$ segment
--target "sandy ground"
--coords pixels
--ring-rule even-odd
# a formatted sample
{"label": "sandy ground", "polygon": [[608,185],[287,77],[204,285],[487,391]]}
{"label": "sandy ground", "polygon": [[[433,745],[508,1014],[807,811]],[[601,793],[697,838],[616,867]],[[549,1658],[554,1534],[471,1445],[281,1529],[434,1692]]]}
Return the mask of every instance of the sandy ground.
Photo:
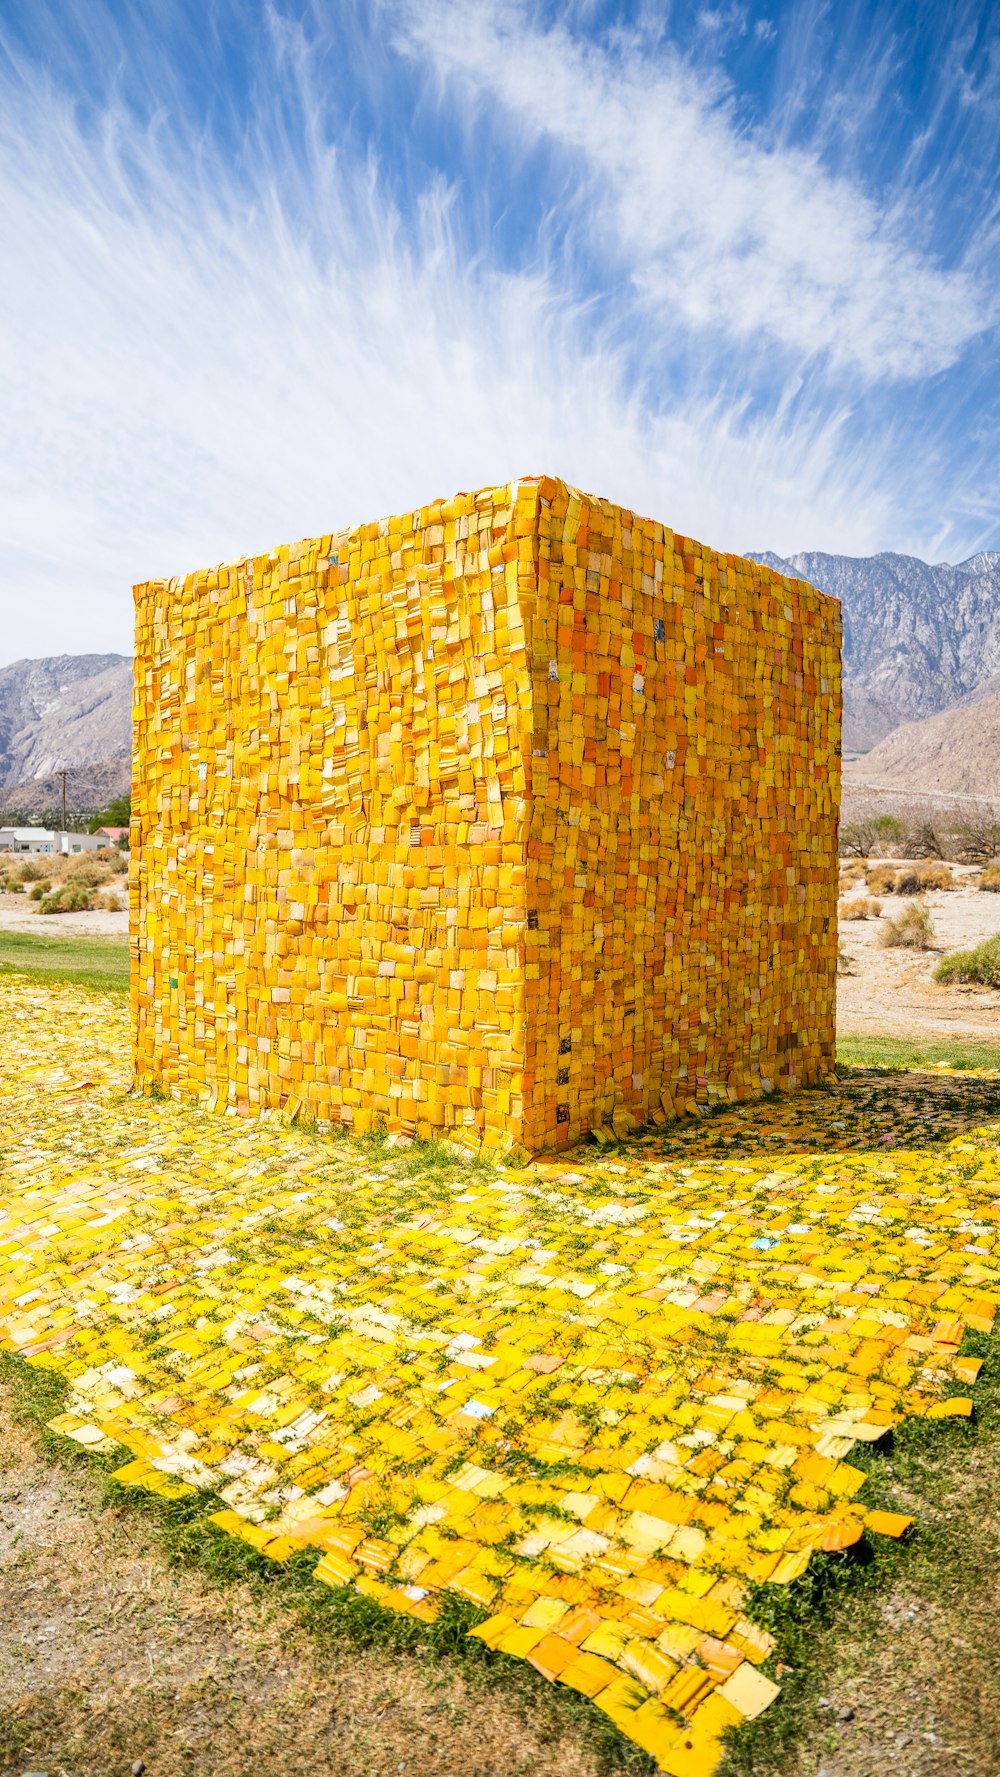
{"label": "sandy ground", "polygon": [[403,1772],[422,1777],[598,1777],[600,1759],[546,1697],[530,1707],[503,1688],[473,1687],[445,1663],[341,1645],[324,1647],[299,1629],[287,1610],[242,1585],[212,1586],[190,1571],[170,1566],[142,1517],[103,1507],[97,1475],[47,1466],[0,1401],[0,1777],[36,1772],[52,1777],[115,1777],[143,1759],[150,1777],[374,1777]]}
{"label": "sandy ground", "polygon": [[35,904],[25,895],[0,894],[0,932],[24,932],[38,936],[73,935],[96,935],[126,939],[128,935],[128,912],[87,912],[40,915]]}
{"label": "sandy ground", "polygon": [[[932,917],[936,948],[922,953],[902,948],[883,948],[879,938],[885,918],[897,918],[913,897],[881,896],[883,918],[841,922],[842,950],[852,959],[852,973],[838,978],[838,1029],[845,1034],[884,1034],[905,1036],[1000,1036],[1000,992],[973,985],[934,983],[933,970],[944,953],[969,948],[1000,932],[1000,895],[980,891],[972,885],[979,872],[975,867],[953,865],[956,889],[928,893],[924,898]],[[862,882],[844,895],[844,901],[869,894]]]}

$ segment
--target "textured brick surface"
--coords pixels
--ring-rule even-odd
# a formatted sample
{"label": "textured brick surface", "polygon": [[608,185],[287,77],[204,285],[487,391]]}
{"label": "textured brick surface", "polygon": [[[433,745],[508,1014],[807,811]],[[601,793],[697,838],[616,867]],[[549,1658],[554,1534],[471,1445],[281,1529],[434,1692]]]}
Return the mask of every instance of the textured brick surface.
{"label": "textured brick surface", "polygon": [[221,568],[137,588],[133,977],[139,1079],[244,1112],[276,1107],[365,1130],[373,1119],[420,1134],[458,1132],[474,1146],[546,1148],[716,1099],[813,1082],[832,1065],[836,952],[836,813],[839,791],[839,606],[810,587],[698,544],[554,480],[536,479],[480,492]]}

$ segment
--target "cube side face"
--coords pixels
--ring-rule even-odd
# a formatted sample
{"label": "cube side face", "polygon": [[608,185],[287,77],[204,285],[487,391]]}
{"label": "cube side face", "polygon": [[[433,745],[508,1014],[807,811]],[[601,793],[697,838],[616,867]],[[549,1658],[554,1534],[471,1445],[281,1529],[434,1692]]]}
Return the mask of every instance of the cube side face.
{"label": "cube side face", "polygon": [[271,1108],[364,1131],[377,1119],[394,1131],[456,1134],[480,1149],[522,1140],[524,888],[528,823],[521,736],[530,733],[530,692],[520,594],[535,581],[536,494],[516,487],[491,489],[179,580],[137,587],[134,807],[131,887],[135,1056],[138,1083],[247,1114]]}
{"label": "cube side face", "polygon": [[530,617],[534,720],[528,775],[532,801],[527,890],[525,1140],[530,1149],[560,1148],[601,1125],[622,1131],[657,1114],[814,1082],[832,1070],[835,1044],[840,720],[840,617],[838,601],[741,558],[715,554],[671,531],[555,482],[540,483],[538,592]]}

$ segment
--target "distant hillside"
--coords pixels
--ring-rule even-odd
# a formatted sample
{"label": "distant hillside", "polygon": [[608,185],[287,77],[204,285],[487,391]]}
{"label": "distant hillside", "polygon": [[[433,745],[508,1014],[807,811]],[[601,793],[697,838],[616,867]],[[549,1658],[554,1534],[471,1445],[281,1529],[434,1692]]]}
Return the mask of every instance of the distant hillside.
{"label": "distant hillside", "polygon": [[[18,661],[0,670],[0,808],[49,808],[61,801],[60,771],[67,769],[67,798],[70,809],[89,807],[104,800],[104,784],[114,784],[113,794],[127,788],[130,776],[132,677],[130,660],[114,653]],[[52,796],[52,782],[58,783],[58,796]]]}
{"label": "distant hillside", "polygon": [[844,623],[844,746],[847,751],[873,746],[901,724],[932,715],[983,689],[1000,671],[1000,552],[982,552],[958,565],[928,565],[917,558],[889,553],[863,558],[807,552],[784,559],[769,552],[749,552],[750,558],[808,581],[842,600]]}
{"label": "distant hillside", "polygon": [[969,699],[922,721],[901,725],[863,757],[845,766],[845,788],[864,787],[948,792],[977,796],[1000,805],[1000,689],[993,683],[985,695]]}
{"label": "distant hillside", "polygon": [[[67,776],[67,816],[89,816],[103,812],[111,801],[128,793],[131,782],[131,759],[118,758],[96,762],[88,766],[74,768]],[[61,819],[62,803],[62,775],[56,774],[9,786],[0,792],[0,812],[6,825],[40,821],[42,825],[57,825]]]}

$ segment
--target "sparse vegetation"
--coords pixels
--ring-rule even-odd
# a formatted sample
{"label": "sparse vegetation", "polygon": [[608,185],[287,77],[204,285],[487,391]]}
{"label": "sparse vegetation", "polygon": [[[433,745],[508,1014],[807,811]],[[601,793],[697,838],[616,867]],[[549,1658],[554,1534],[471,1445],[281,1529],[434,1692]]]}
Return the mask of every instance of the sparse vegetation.
{"label": "sparse vegetation", "polygon": [[994,987],[1000,986],[1000,933],[973,948],[952,953],[941,960],[934,971],[934,979],[943,983],[959,981]]}
{"label": "sparse vegetation", "polygon": [[1000,864],[993,864],[984,868],[975,884],[978,890],[989,892],[1000,892]]}
{"label": "sparse vegetation", "polygon": [[869,867],[866,874],[866,886],[874,895],[918,895],[926,892],[954,889],[955,879],[952,871],[947,865],[939,862],[907,864],[898,869],[886,864],[879,864]]}
{"label": "sparse vegetation", "polygon": [[1000,852],[1000,811],[991,805],[962,802],[960,807],[930,803],[916,806],[908,802],[895,813],[885,810],[857,813],[841,822],[840,849],[842,857],[862,859],[875,858],[933,859],[969,864],[988,862]]}
{"label": "sparse vegetation", "polygon": [[886,947],[905,947],[921,951],[934,948],[935,935],[929,910],[924,903],[916,902],[903,909],[897,920],[887,918],[879,933],[879,942]]}
{"label": "sparse vegetation", "polygon": [[905,832],[904,824],[898,817],[885,813],[880,813],[843,823],[840,830],[840,849],[843,855],[864,858],[895,853],[903,840]]}
{"label": "sparse vegetation", "polygon": [[127,858],[119,849],[102,849],[96,852],[38,857],[0,856],[0,892],[27,893],[42,915],[93,910],[120,911],[128,905],[121,878],[128,868]]}
{"label": "sparse vegetation", "polygon": [[863,920],[880,917],[882,911],[882,901],[862,896],[858,896],[840,902],[838,911],[840,920]]}

